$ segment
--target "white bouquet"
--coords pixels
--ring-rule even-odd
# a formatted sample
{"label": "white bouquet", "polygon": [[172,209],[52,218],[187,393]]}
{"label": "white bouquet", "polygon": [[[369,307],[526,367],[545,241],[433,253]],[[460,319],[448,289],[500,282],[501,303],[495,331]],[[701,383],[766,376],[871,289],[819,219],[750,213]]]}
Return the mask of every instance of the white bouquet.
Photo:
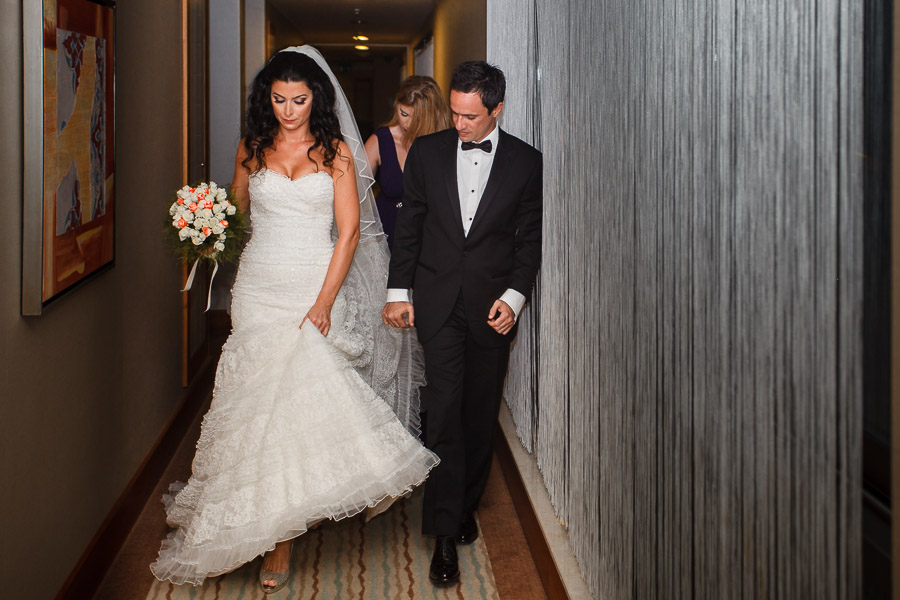
{"label": "white bouquet", "polygon": [[234,204],[229,200],[227,191],[214,182],[204,183],[192,187],[187,185],[176,192],[176,198],[169,208],[169,215],[171,222],[170,232],[174,231],[177,236],[175,240],[176,252],[184,263],[202,259],[214,262],[233,262],[239,257],[246,230],[245,220]]}
{"label": "white bouquet", "polygon": [[220,262],[236,262],[241,253],[247,232],[246,217],[231,200],[227,190],[210,181],[191,186],[186,185],[176,192],[176,197],[169,207],[165,235],[180,260],[185,263],[194,262],[183,292],[191,288],[198,263],[203,259],[214,264],[213,278]]}

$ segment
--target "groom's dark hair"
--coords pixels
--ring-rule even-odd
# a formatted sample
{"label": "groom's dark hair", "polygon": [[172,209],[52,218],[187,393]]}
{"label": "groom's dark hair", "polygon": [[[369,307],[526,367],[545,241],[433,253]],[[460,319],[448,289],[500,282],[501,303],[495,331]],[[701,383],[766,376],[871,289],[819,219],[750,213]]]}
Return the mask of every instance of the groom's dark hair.
{"label": "groom's dark hair", "polygon": [[484,106],[491,112],[504,100],[506,84],[504,74],[499,68],[484,61],[468,61],[457,65],[453,71],[450,83],[450,90],[466,93],[478,92]]}

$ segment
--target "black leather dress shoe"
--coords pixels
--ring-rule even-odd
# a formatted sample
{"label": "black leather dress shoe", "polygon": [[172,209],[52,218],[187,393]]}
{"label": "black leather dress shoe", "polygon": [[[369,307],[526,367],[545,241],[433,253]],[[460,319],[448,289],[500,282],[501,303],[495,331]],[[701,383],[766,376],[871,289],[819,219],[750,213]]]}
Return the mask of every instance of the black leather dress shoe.
{"label": "black leather dress shoe", "polygon": [[468,512],[464,514],[463,521],[460,526],[459,531],[456,537],[456,542],[463,545],[472,544],[479,536],[478,527],[472,512]]}
{"label": "black leather dress shoe", "polygon": [[460,577],[456,544],[453,536],[437,536],[432,560],[429,573],[429,578],[432,583],[436,585],[447,585],[452,584],[458,581]]}

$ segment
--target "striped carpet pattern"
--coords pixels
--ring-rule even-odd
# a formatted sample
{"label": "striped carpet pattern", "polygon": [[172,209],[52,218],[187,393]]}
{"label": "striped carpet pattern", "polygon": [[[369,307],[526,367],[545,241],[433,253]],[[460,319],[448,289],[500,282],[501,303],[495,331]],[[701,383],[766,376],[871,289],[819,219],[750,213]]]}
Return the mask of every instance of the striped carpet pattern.
{"label": "striped carpet pattern", "polygon": [[361,517],[326,523],[319,528],[295,539],[292,555],[292,577],[287,586],[275,594],[265,595],[257,584],[258,574],[262,559],[258,558],[234,572],[207,580],[202,587],[179,586],[155,581],[146,600],[244,600],[268,598],[272,600],[382,600],[408,599],[461,600],[500,600],[482,536],[474,544],[458,547],[462,579],[456,586],[437,588],[428,581],[428,574],[433,540],[420,534],[422,492],[420,487],[409,499],[398,501],[385,513],[366,523]]}

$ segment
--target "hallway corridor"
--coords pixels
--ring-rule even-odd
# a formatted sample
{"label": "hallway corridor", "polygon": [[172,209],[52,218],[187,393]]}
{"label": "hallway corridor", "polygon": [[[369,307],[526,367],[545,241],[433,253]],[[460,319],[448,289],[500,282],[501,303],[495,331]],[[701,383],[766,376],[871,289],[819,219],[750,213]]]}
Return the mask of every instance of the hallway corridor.
{"label": "hallway corridor", "polygon": [[[5,516],[0,568],[3,598],[133,600],[164,598],[265,598],[255,581],[260,559],[204,588],[160,586],[149,569],[167,533],[161,496],[172,482],[188,478],[214,369],[206,273],[183,293],[189,269],[178,262],[160,232],[175,190],[199,181],[231,182],[249,81],[275,50],[306,43],[324,47],[363,133],[387,120],[393,94],[405,75],[431,74],[444,90],[456,63],[483,59],[503,69],[507,79],[500,128],[543,152],[541,274],[520,316],[506,381],[504,435],[479,514],[482,544],[463,548],[462,585],[436,592],[424,577],[432,540],[418,536],[414,498],[365,525],[353,518],[308,534],[293,554],[293,593],[275,594],[274,599],[558,598],[566,571],[545,546],[562,546],[580,584],[594,600],[768,598],[782,600],[900,600],[900,135],[900,8],[881,0],[804,2],[569,0],[395,0],[359,3],[325,0],[0,0],[0,32],[7,58],[0,67],[0,174],[10,193],[0,209],[0,354],[2,358],[0,512]],[[45,302],[42,286],[79,276],[102,213],[112,215],[114,260]],[[95,58],[105,44],[108,85],[86,68],[80,95],[69,95],[68,35],[81,36]],[[91,160],[95,127],[64,127],[76,97],[82,124],[92,122],[94,99],[106,101],[104,160]],[[114,33],[103,39],[71,15],[115,3]],[[546,509],[516,513],[522,497],[536,489]],[[508,445],[518,454],[521,478],[505,474]],[[228,293],[213,290],[210,314],[229,305]],[[369,50],[356,50],[359,34],[371,36]],[[229,290],[227,272],[220,270],[215,287]],[[393,26],[418,19],[402,37]],[[536,530],[548,544],[527,546]],[[75,139],[77,160],[62,151]],[[389,12],[382,27],[375,8]],[[67,229],[70,212],[82,223]],[[58,261],[54,243],[70,257]]]}

